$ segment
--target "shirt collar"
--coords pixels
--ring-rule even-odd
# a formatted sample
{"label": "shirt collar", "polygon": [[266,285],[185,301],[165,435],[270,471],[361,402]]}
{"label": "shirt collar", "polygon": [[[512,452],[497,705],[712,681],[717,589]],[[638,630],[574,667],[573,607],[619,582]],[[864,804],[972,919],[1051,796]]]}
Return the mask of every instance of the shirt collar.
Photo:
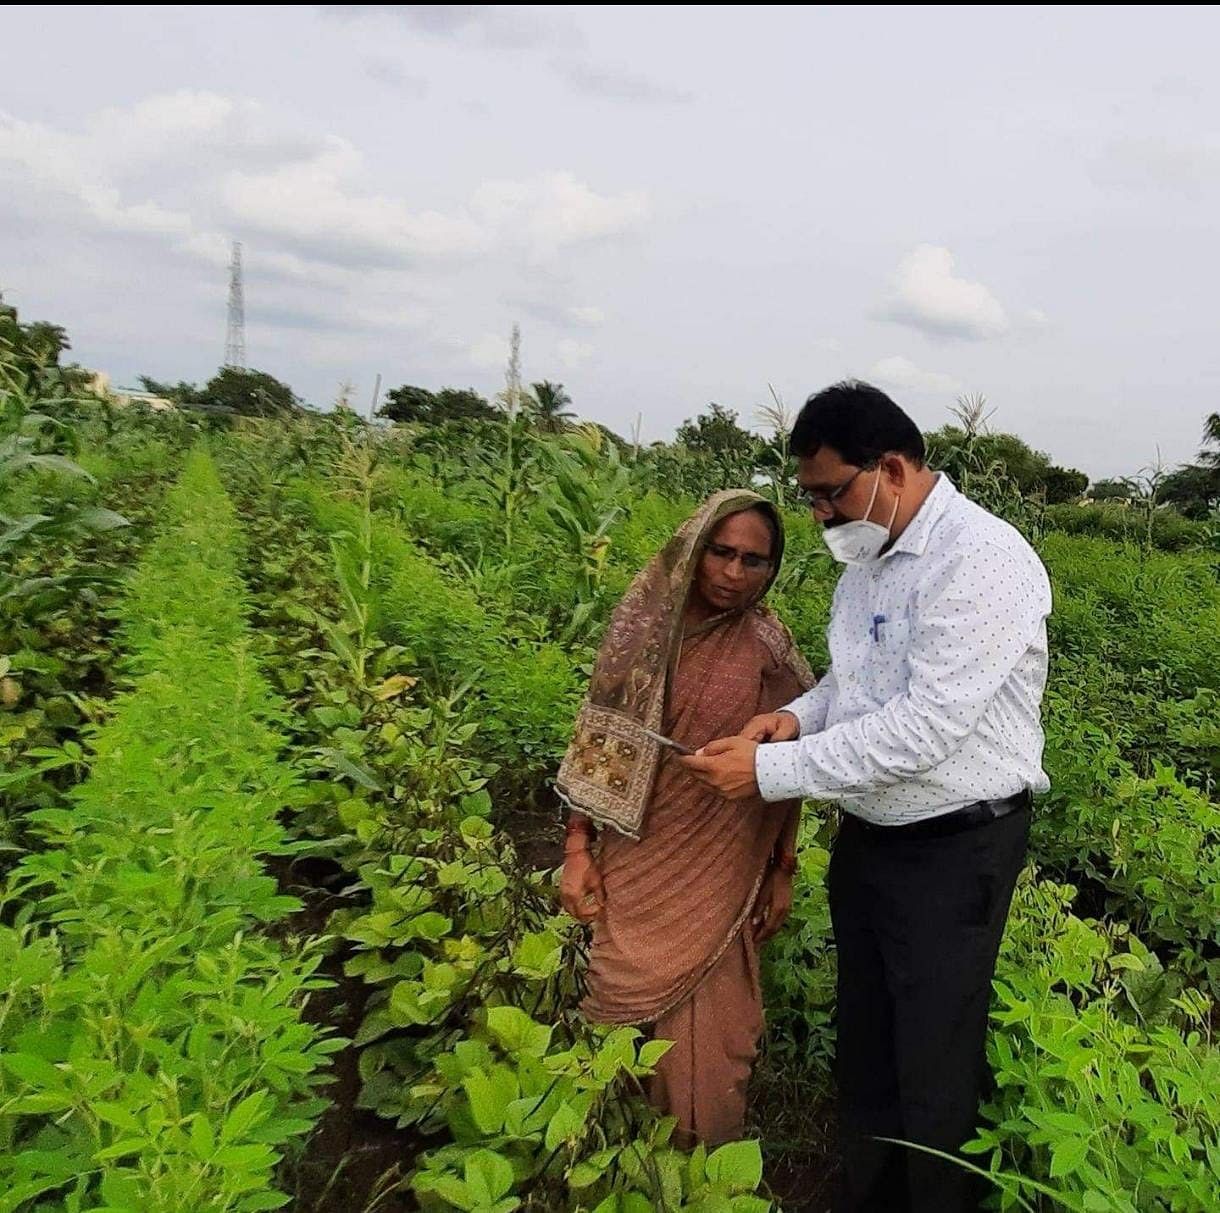
{"label": "shirt collar", "polygon": [[944,472],[938,472],[933,487],[915,515],[885,554],[886,558],[902,551],[917,556],[924,554],[933,529],[954,498],[958,495],[958,491]]}

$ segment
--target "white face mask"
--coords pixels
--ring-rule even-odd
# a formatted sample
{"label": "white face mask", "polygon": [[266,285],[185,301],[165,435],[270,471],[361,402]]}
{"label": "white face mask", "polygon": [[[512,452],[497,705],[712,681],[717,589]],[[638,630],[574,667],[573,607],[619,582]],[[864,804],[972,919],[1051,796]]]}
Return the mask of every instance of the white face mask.
{"label": "white face mask", "polygon": [[899,503],[896,497],[888,526],[866,520],[875,503],[880,481],[880,467],[878,467],[872,496],[864,519],[847,521],[834,526],[823,526],[822,536],[825,544],[835,559],[845,564],[866,565],[876,562],[889,539]]}

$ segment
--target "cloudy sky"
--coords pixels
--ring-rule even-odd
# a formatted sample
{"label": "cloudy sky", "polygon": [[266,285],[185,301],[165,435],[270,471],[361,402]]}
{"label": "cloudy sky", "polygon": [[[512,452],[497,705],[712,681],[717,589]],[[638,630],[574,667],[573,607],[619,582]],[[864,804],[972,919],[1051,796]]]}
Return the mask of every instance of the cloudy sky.
{"label": "cloudy sky", "polygon": [[571,7],[288,5],[272,7],[9,7],[0,55],[0,288],[26,315],[67,324],[77,358],[127,384],[138,374],[204,380],[223,356],[229,241],[245,243],[248,359],[322,406],[350,379],[365,402],[375,380],[498,390],[512,322],[521,323],[526,378],[562,380],[582,415],[657,439],[715,399],[751,419],[772,385],[791,404],[846,373],[878,381],[929,428],[943,422],[956,393],[982,391],[997,410],[993,423],[1097,477],[1193,456],[1206,414],[1220,408],[1220,87],[1220,12],[1181,8]]}

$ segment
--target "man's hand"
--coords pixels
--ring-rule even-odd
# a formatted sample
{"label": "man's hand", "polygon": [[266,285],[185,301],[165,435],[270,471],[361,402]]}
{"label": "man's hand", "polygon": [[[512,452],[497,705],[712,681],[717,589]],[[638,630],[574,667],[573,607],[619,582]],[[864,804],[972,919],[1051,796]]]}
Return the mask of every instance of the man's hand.
{"label": "man's hand", "polygon": [[755,754],[759,743],[741,736],[713,740],[690,757],[681,757],[677,760],[696,778],[730,801],[759,795],[755,774]]}
{"label": "man's hand", "polygon": [[793,877],[779,868],[772,868],[764,880],[755,905],[751,922],[755,944],[761,944],[775,935],[786,921],[791,909],[793,897]]}
{"label": "man's hand", "polygon": [[583,923],[591,922],[599,915],[605,902],[605,891],[602,876],[589,850],[578,850],[566,854],[560,882],[560,899],[564,910],[574,918]]}
{"label": "man's hand", "polygon": [[795,740],[799,737],[800,729],[799,721],[793,713],[784,710],[755,716],[741,730],[740,736],[756,742],[783,742]]}

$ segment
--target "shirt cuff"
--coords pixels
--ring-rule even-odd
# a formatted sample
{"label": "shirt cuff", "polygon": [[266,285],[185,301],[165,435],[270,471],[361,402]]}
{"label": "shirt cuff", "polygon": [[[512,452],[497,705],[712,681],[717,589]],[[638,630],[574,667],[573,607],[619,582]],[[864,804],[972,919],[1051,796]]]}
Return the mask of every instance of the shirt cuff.
{"label": "shirt cuff", "polygon": [[764,743],[758,745],[755,758],[755,776],[761,796],[765,801],[772,802],[803,798],[805,793],[800,781],[798,760],[799,742]]}
{"label": "shirt cuff", "polygon": [[815,688],[777,710],[791,714],[798,720],[801,738],[819,730],[815,726],[815,718],[821,715],[820,705],[812,701],[812,697],[816,688]]}

